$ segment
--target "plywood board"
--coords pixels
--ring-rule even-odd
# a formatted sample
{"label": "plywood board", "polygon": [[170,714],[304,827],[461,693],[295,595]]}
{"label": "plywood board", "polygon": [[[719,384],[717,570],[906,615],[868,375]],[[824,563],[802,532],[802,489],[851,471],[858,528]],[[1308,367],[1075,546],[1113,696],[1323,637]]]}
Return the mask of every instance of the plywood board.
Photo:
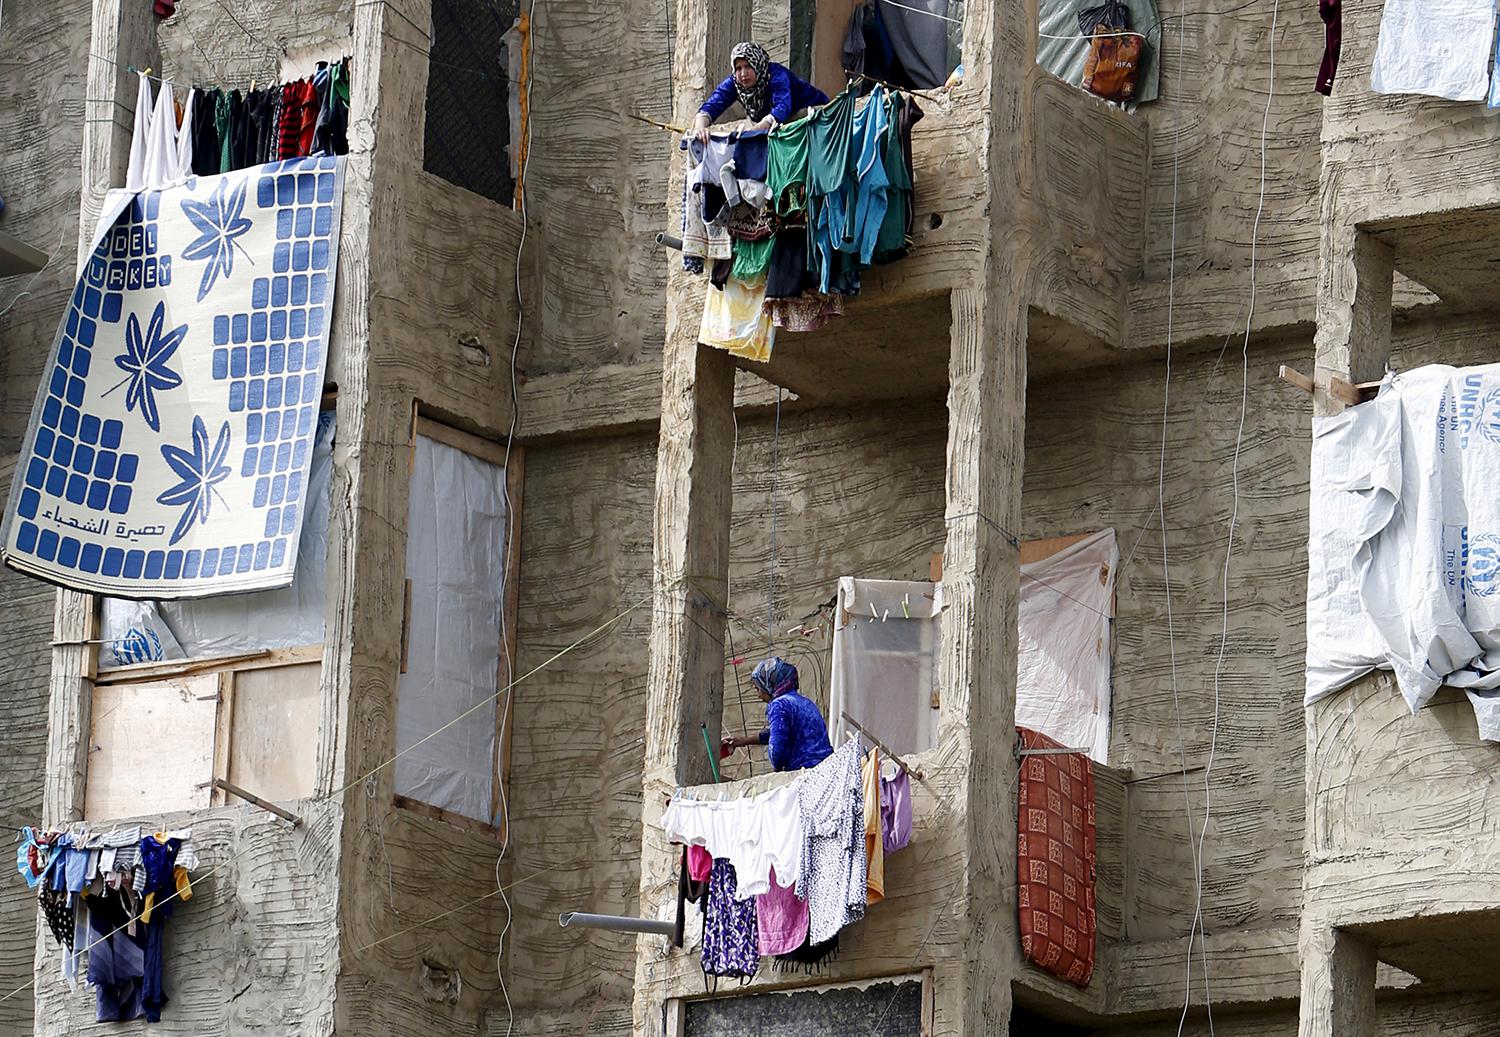
{"label": "plywood board", "polygon": [[1042,560],[1058,553],[1065,549],[1094,535],[1094,531],[1078,534],[1023,542],[1020,547],[1020,564],[1027,565]]}
{"label": "plywood board", "polygon": [[[312,794],[315,786],[317,737],[321,705],[320,694],[321,663],[306,664],[238,672],[234,676],[227,780],[262,798],[283,804]],[[227,802],[239,802],[235,796],[228,796]]]}
{"label": "plywood board", "polygon": [[139,684],[100,686],[93,691],[92,726],[87,768],[85,815],[91,822],[209,807],[210,791],[197,786],[212,779],[219,678],[215,673]]}

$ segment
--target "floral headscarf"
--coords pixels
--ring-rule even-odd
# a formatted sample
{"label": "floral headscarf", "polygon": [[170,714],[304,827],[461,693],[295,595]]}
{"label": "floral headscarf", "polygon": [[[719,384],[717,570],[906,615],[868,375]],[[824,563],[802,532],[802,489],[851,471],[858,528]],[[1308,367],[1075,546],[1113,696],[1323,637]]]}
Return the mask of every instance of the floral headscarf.
{"label": "floral headscarf", "polygon": [[797,691],[799,686],[798,670],[793,665],[778,657],[771,657],[757,664],[751,675],[752,682],[761,690],[768,694],[774,699],[788,692]]}
{"label": "floral headscarf", "polygon": [[758,122],[770,113],[770,104],[768,75],[770,62],[769,53],[757,43],[746,41],[735,46],[731,53],[731,72],[735,61],[744,60],[749,63],[756,75],[755,85],[748,88],[741,87],[736,78],[734,82],[737,95],[749,118]]}

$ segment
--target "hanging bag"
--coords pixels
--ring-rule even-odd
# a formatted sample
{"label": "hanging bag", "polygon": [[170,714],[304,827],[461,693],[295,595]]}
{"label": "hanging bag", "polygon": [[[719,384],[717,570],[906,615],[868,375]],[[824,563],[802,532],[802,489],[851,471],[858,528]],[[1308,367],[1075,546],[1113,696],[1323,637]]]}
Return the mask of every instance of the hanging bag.
{"label": "hanging bag", "polygon": [[1091,37],[1084,67],[1082,85],[1084,89],[1104,99],[1122,103],[1132,101],[1136,95],[1138,76],[1144,54],[1145,42],[1139,34],[1131,33],[1129,12],[1122,0],[1107,0],[1105,4],[1079,12],[1079,24],[1083,34]]}

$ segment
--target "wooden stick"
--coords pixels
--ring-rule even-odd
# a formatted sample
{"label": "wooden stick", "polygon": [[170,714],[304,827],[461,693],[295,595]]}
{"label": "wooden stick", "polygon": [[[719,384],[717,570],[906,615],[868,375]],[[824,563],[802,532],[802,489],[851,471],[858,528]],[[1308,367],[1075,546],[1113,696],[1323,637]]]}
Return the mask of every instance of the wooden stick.
{"label": "wooden stick", "polygon": [[[1330,396],[1347,405],[1357,405],[1363,401],[1362,391],[1377,388],[1381,382],[1363,383],[1357,386],[1337,376],[1330,376],[1326,387]],[[1279,374],[1281,379],[1309,394],[1313,394],[1317,388],[1315,380],[1286,365],[1280,365]]]}
{"label": "wooden stick", "polygon": [[225,780],[215,777],[210,784],[214,787],[284,819],[299,827],[302,823],[302,819],[279,806],[263,799]]}
{"label": "wooden stick", "polygon": [[670,124],[661,122],[632,112],[624,112],[625,116],[658,128],[664,130],[684,135],[690,132],[685,128]]}
{"label": "wooden stick", "polygon": [[919,779],[924,777],[923,773],[919,770],[909,767],[901,757],[889,749],[885,744],[856,721],[846,712],[842,712],[842,718],[857,731],[872,742],[877,748],[896,764],[902,772]]}
{"label": "wooden stick", "polygon": [[928,92],[913,88],[899,86],[861,73],[847,72],[848,75],[880,85],[890,90],[920,96],[936,102],[941,99]]}

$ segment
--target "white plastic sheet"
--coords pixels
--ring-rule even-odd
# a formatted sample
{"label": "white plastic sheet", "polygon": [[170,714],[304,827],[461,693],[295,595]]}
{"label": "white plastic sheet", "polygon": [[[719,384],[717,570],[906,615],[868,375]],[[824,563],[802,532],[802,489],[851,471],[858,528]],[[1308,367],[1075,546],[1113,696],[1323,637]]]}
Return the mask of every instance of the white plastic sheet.
{"label": "white plastic sheet", "polygon": [[1043,559],[1021,567],[1016,725],[1040,732],[1068,747],[1087,749],[1091,758],[1100,763],[1108,763],[1111,698],[1111,622],[1114,614],[1115,578],[1119,563],[1118,545],[1114,529],[1106,529]]}
{"label": "white plastic sheet", "polygon": [[102,610],[100,666],[114,666],[145,662],[204,658],[323,643],[329,498],[335,418],[333,410],[320,413],[308,473],[307,508],[298,544],[295,575],[290,586],[266,591],[175,601],[134,601],[105,597]]}
{"label": "white plastic sheet", "polygon": [[[409,501],[406,576],[413,583],[406,672],[400,675],[395,745],[402,754],[395,766],[395,792],[466,817],[494,823],[492,797],[496,776],[497,702],[502,632],[507,519],[504,495],[505,469],[419,435]],[[445,726],[470,709],[474,710],[456,724]]]}
{"label": "white plastic sheet", "polygon": [[833,647],[829,722],[833,745],[840,745],[852,730],[842,718],[845,712],[899,755],[919,752],[936,746],[938,709],[933,705],[938,685],[938,656],[941,646],[941,584],[859,579],[845,576],[839,580]]}
{"label": "white plastic sheet", "polygon": [[1373,92],[1395,94],[1422,94],[1457,100],[1482,100],[1486,98],[1494,37],[1495,0],[1386,0],[1371,75]]}
{"label": "white plastic sheet", "polygon": [[1481,737],[1500,741],[1500,568],[1500,498],[1493,490],[1500,476],[1500,365],[1460,369],[1435,364],[1389,379],[1376,400],[1315,425],[1310,533],[1306,702],[1311,703],[1377,667],[1392,670],[1410,710],[1420,709],[1444,684],[1465,689],[1474,708]]}

